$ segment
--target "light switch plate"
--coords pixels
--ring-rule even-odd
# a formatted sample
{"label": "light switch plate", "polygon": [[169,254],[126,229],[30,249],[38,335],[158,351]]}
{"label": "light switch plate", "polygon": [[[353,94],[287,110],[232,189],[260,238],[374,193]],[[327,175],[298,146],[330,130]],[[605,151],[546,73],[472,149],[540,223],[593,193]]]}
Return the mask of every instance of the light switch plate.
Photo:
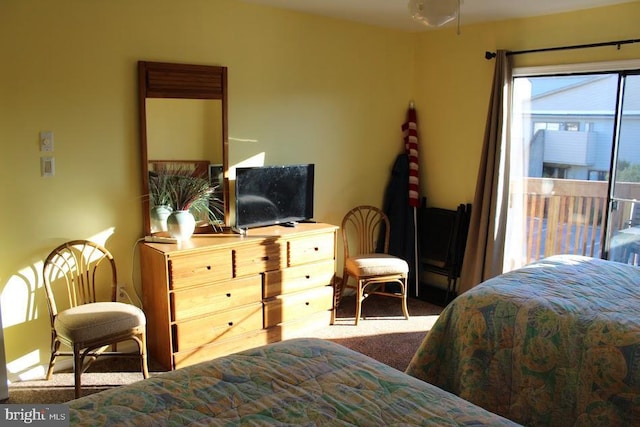
{"label": "light switch plate", "polygon": [[55,175],[55,161],[53,157],[41,157],[41,176],[46,177],[51,177]]}
{"label": "light switch plate", "polygon": [[40,151],[43,152],[51,152],[53,151],[54,143],[54,136],[52,131],[41,131],[40,134]]}

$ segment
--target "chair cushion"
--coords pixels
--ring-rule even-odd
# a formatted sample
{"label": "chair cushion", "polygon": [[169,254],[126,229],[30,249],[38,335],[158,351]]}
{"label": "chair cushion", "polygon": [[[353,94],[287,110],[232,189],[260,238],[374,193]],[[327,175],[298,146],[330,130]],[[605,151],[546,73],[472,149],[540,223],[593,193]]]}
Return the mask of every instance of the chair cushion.
{"label": "chair cushion", "polygon": [[409,270],[408,263],[402,259],[391,255],[379,253],[363,254],[348,258],[345,262],[345,266],[348,272],[354,275],[363,276],[388,275],[393,274],[407,274]]}
{"label": "chair cushion", "polygon": [[134,305],[117,302],[99,302],[86,304],[68,309],[57,314],[54,324],[54,328],[59,335],[75,342],[84,342],[126,331],[146,324],[146,319],[143,311]]}

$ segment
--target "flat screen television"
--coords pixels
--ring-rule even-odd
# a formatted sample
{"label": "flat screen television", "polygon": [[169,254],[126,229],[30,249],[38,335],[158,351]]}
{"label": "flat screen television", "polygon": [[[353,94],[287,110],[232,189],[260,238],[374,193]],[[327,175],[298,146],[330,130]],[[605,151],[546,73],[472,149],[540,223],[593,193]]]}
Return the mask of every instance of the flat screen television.
{"label": "flat screen television", "polygon": [[313,219],[314,185],[314,164],[302,164],[298,165],[290,165],[236,168],[235,196],[236,206],[236,227],[240,229],[281,224],[286,225],[295,225],[296,222]]}

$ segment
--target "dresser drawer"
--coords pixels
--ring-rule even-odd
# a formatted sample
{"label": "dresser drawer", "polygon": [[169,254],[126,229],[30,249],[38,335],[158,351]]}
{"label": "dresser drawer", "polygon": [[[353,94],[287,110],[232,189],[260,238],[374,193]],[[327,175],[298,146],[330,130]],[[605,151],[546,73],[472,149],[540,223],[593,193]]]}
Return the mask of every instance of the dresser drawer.
{"label": "dresser drawer", "polygon": [[288,266],[293,266],[311,262],[330,259],[334,259],[335,253],[335,244],[334,233],[329,234],[321,234],[316,236],[297,239],[292,239],[288,241]]}
{"label": "dresser drawer", "polygon": [[233,249],[233,253],[234,277],[238,277],[257,274],[267,271],[276,270],[280,269],[283,259],[283,255],[284,251],[281,244],[273,242],[263,242],[251,245],[247,245]]}
{"label": "dresser drawer", "polygon": [[267,329],[270,343],[295,338],[313,336],[314,332],[321,328],[331,324],[332,310],[325,310],[305,316],[304,318],[295,320],[290,322],[281,323]]}
{"label": "dresser drawer", "polygon": [[211,343],[216,340],[230,338],[245,333],[256,330],[260,330],[263,326],[262,307],[262,303],[257,303],[230,310],[221,311],[208,316],[176,323],[173,327],[175,333],[175,337],[174,341],[175,351],[181,351]]}
{"label": "dresser drawer", "polygon": [[168,268],[169,270],[170,289],[176,289],[223,280],[227,280],[232,278],[232,256],[231,249],[223,249],[191,255],[180,255],[169,258]]}
{"label": "dresser drawer", "polygon": [[331,285],[335,271],[335,264],[334,260],[326,260],[320,262],[291,267],[280,270],[265,273],[264,282],[264,298],[270,298],[282,294],[296,292],[315,287]]}
{"label": "dresser drawer", "polygon": [[269,334],[263,329],[234,337],[230,339],[222,339],[210,344],[175,353],[173,355],[175,369],[210,360],[216,358],[248,349],[261,346],[269,343]]}
{"label": "dresser drawer", "polygon": [[329,286],[325,286],[307,291],[278,296],[265,302],[264,314],[265,318],[265,328],[271,327],[281,323],[304,318],[314,313],[326,310],[331,310],[333,307],[333,287]]}
{"label": "dresser drawer", "polygon": [[207,314],[212,312],[229,309],[243,305],[262,301],[262,278],[258,275],[221,282],[209,285],[194,287],[175,291],[171,295],[172,320],[178,321]]}

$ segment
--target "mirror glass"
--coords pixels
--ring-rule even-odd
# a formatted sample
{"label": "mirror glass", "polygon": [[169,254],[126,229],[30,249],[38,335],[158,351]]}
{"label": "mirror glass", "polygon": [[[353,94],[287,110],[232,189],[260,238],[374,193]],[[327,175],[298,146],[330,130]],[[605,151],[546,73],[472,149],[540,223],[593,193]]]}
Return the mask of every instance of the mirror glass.
{"label": "mirror glass", "polygon": [[[140,61],[139,66],[140,113],[142,158],[143,204],[144,233],[148,235],[161,232],[155,219],[157,214],[149,200],[150,188],[150,176],[158,172],[171,170],[192,171],[194,176],[206,177],[216,189],[213,195],[215,199],[217,223],[215,227],[197,227],[196,232],[211,232],[229,225],[226,137],[226,67],[146,62]],[[206,225],[207,216],[197,218]]]}
{"label": "mirror glass", "polygon": [[221,100],[149,98],[146,102],[147,140],[147,156],[149,161],[158,160],[207,160],[212,164],[223,164],[222,149],[222,131]]}
{"label": "mirror glass", "polygon": [[[208,99],[189,99],[147,98],[146,103],[147,143],[148,170],[157,172],[169,169],[185,170],[191,171],[193,175],[207,178],[216,189],[213,195],[214,200],[223,200],[222,187],[223,158],[221,101]],[[150,206],[151,226],[151,233],[166,231],[166,227],[153,220],[159,216]],[[224,225],[224,209],[212,209],[216,214],[216,228]],[[201,232],[211,232],[212,228],[206,227],[208,221],[205,213],[195,219],[206,226]]]}

